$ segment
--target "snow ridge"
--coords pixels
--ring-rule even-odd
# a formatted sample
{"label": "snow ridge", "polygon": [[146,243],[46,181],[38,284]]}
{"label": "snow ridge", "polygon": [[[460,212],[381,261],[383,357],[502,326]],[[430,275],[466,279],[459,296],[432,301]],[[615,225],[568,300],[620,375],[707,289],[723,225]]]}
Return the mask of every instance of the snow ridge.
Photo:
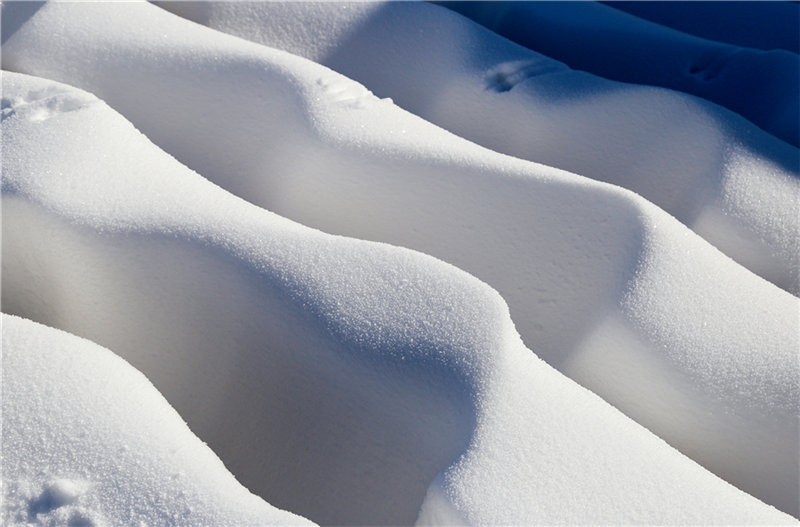
{"label": "snow ridge", "polygon": [[[501,152],[629,188],[667,211],[735,260],[796,296],[800,291],[797,234],[800,230],[800,171],[798,150],[761,130],[738,115],[696,97],[653,87],[615,82],[571,69],[557,61],[512,43],[445,8],[420,2],[330,3],[320,2],[167,2],[162,7],[216,29],[309,58],[364,84],[380,97],[391,97],[399,106],[469,140]],[[749,81],[762,77],[751,72],[766,68],[784,95],[742,95],[743,100],[775,105],[769,112],[797,127],[797,76],[800,66],[790,61],[793,70],[749,55],[741,76]],[[586,3],[570,6],[554,3],[525,6],[514,1],[506,6],[514,11],[615,10]],[[657,56],[641,59],[655,75],[671,68],[672,49],[661,42]],[[157,143],[200,171],[203,167],[174,144],[155,135]],[[112,104],[123,104],[105,86],[85,84],[85,80],[64,76],[60,79],[94,90],[105,90]],[[689,46],[686,60],[694,64],[716,54]],[[741,93],[742,81],[724,78],[719,93]],[[43,65],[29,72],[53,75],[64,66]],[[606,50],[608,38],[598,43],[571,49]],[[136,123],[151,136],[156,128],[142,121]],[[626,40],[617,46],[638,53]],[[590,58],[619,54],[615,52],[590,54]],[[687,45],[680,39],[675,46],[684,51]],[[567,30],[557,32],[552,39],[563,38]],[[553,14],[551,26],[563,20]],[[740,169],[736,160],[742,160],[748,168]],[[533,70],[518,66],[536,64]],[[480,6],[470,1],[467,8]],[[645,70],[644,66],[624,70]]]}
{"label": "snow ridge", "polygon": [[[582,523],[599,520],[628,523],[789,522],[793,520],[712,475],[597,397],[554,371],[521,344],[499,294],[453,266],[405,249],[328,235],[290,222],[227,193],[165,155],[106,105],[98,103],[38,123],[12,116],[3,127],[3,144],[13,154],[3,166],[3,177],[13,191],[3,196],[3,304],[5,308],[108,345],[145,374],[245,485],[273,503],[327,524],[412,524],[422,506],[426,518],[461,517],[472,523]],[[6,72],[3,93],[14,95],[54,83]],[[584,501],[580,507],[566,506],[579,469]],[[126,521],[113,507],[97,507],[113,523]],[[25,391],[11,386],[14,399]],[[430,507],[449,509],[448,517]]]}
{"label": "snow ridge", "polygon": [[[3,66],[61,79],[88,89],[101,98],[51,80],[3,73],[3,310],[86,337],[118,353],[148,377],[244,485],[270,502],[324,524],[493,523],[779,523],[795,521],[758,500],[797,516],[800,383],[797,320],[800,300],[735,263],[657,206],[622,188],[487,150],[435,127],[341,75],[299,57],[201,27],[147,3],[55,4],[32,11],[4,4],[3,22],[16,30],[4,43]],[[621,86],[618,93],[598,90],[603,85],[527,51],[475,37],[486,33],[435,8],[464,49],[493,49],[471,81],[445,70],[456,84],[435,107],[446,111],[460,85],[515,102],[532,96],[528,88],[570,76],[571,82],[549,86],[566,104],[593,111],[571,122],[579,129],[605,110],[619,138],[642,137],[638,169],[710,166],[698,185],[692,174],[668,190],[694,226],[753,269],[792,291],[796,271],[793,205],[798,190],[790,150],[719,109],[668,93]],[[32,511],[46,512],[89,478],[56,474],[37,481]],[[331,17],[320,45],[335,51],[352,20],[385,20],[349,3]],[[666,113],[703,116],[688,138],[681,122],[668,129],[625,105],[646,99]],[[417,18],[416,6],[393,20],[389,36]],[[672,138],[701,147],[678,160]],[[656,128],[670,148],[648,151]],[[420,81],[411,63],[397,86]],[[606,144],[561,142],[561,152]],[[488,110],[478,99],[454,97],[467,107]],[[499,136],[509,145],[518,129],[508,125]],[[551,365],[603,397],[604,401],[557,373]],[[328,8],[291,4],[316,16]],[[99,511],[114,524],[118,510]],[[600,165],[615,156],[593,152]],[[493,77],[505,91],[486,90]]]}
{"label": "snow ridge", "polygon": [[[757,50],[703,39],[632,16],[622,11],[638,7],[614,9],[597,2],[555,3],[479,2],[441,2],[443,6],[466,16],[514,42],[568,64],[573,68],[618,81],[661,86],[698,96],[734,111],[771,134],[796,147],[800,145],[800,109],[796,88],[800,82],[800,61],[797,56],[798,42],[796,37],[791,51],[777,49]],[[796,9],[787,6],[784,10],[791,20],[793,11],[795,25],[800,23]],[[771,20],[768,24],[772,33],[787,21]],[[690,5],[671,9],[688,13],[693,9]],[[753,13],[757,19],[766,9],[758,6],[762,13]],[[729,11],[738,9],[729,2]],[[725,17],[720,12],[714,18]],[[796,27],[789,30],[798,34]]]}

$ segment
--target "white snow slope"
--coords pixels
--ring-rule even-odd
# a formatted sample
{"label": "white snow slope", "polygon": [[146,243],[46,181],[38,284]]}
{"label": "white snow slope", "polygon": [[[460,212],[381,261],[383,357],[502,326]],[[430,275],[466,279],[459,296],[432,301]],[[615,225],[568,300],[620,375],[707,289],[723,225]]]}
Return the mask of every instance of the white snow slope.
{"label": "white snow slope", "polygon": [[[167,150],[219,185],[267,209],[330,232],[414,248],[452,263],[492,285],[505,298],[524,343],[550,364],[592,390],[726,480],[783,510],[798,514],[798,418],[800,371],[798,360],[798,299],[745,271],[652,204],[622,189],[495,153],[451,135],[375,96],[358,84],[308,60],[212,31],[145,3],[47,4],[29,17],[5,43],[3,64],[72,82],[95,91]],[[768,211],[775,200],[778,217],[792,222],[794,210],[781,206],[782,188],[791,196],[796,181],[786,176],[763,180],[742,169],[741,181],[761,183],[754,188],[740,186],[739,201]],[[742,154],[740,168],[764,160]]]}
{"label": "white snow slope", "polygon": [[212,451],[191,433],[182,419],[142,374],[108,350],[77,337],[12,316],[2,315],[2,405],[3,493],[1,517],[3,525],[58,525],[62,526],[141,525],[307,525],[303,519],[272,507],[239,485]]}
{"label": "white snow slope", "polygon": [[[217,29],[309,58],[364,84],[379,97],[391,97],[398,105],[465,138],[495,150],[629,188],[666,210],[741,264],[796,295],[800,290],[800,243],[800,152],[735,114],[701,99],[663,89],[615,82],[567,68],[564,64],[519,46],[442,7],[420,2],[165,2],[158,5]],[[790,83],[797,71],[763,53],[741,58],[741,54],[710,66],[724,70],[709,89],[736,94],[754,108],[756,94],[746,98],[742,79],[729,79],[729,73],[746,77],[757,93],[767,92],[773,83],[780,95],[761,97],[772,114],[797,128],[797,83]],[[665,76],[679,59],[689,65],[709,63],[709,49],[674,37],[670,40],[649,42],[661,54],[640,59],[651,70]],[[75,75],[62,72],[78,62],[64,48],[70,45],[60,39],[45,66],[39,58],[31,73],[60,74],[63,81],[77,82]],[[190,165],[201,170],[200,162],[177,144],[197,139],[185,137],[162,143],[159,135],[155,141]],[[608,49],[614,42],[605,37],[602,44],[579,48],[600,61],[620,52]],[[565,25],[578,23],[567,5],[529,5],[530,10],[566,12]],[[81,84],[90,89],[101,89],[122,106],[122,102],[103,80]],[[605,8],[584,3],[570,8],[578,13]],[[636,25],[616,21],[622,32],[636,33]],[[26,36],[18,46],[31,46],[35,41]],[[590,22],[586,32],[600,31]],[[142,120],[141,129],[156,128]],[[18,53],[12,45],[11,64]],[[526,10],[521,3],[511,8]],[[628,42],[618,46],[636,48]],[[631,55],[645,54],[637,48]]]}
{"label": "white snow slope", "polygon": [[[419,516],[420,523],[521,524],[626,524],[797,523],[704,470],[602,400],[556,372],[522,345],[499,295],[483,283],[448,264],[406,249],[324,234],[289,221],[234,197],[164,154],[103,102],[84,92],[46,80],[9,73],[3,74],[3,308],[88,337],[108,346],[143,372],[245,485],[273,503],[327,524],[409,524]],[[11,345],[3,402],[80,392],[106,386],[120,364],[92,346],[39,327],[37,337],[23,337],[24,323],[12,320],[8,332]],[[76,406],[60,403],[64,422],[74,418],[110,437],[107,446],[60,455],[49,442],[20,450],[3,447],[4,464],[22,465],[19,455],[48,451],[46,469],[83,456],[98,463],[86,472],[54,477],[95,479],[129,431],[120,413],[139,390],[127,390],[127,398],[110,397],[110,417],[96,415],[97,399]],[[784,294],[717,255],[720,270],[780,301]],[[28,415],[32,410],[3,407],[5,413],[34,421],[26,436],[49,438],[38,428],[54,424]],[[197,442],[184,431],[156,452],[177,452]],[[777,409],[793,394],[769,383],[761,385]],[[37,361],[41,348],[61,346],[90,354],[74,360],[53,350]],[[125,523],[127,510],[97,508],[111,524]],[[71,497],[74,486],[57,480],[54,493]],[[681,226],[662,214],[663,230],[683,232]],[[762,463],[776,455],[764,437]],[[6,517],[23,512],[5,497]],[[123,484],[139,467],[118,468]],[[555,173],[550,179],[556,188],[565,185],[567,176]],[[759,358],[755,365],[759,375],[774,376]],[[594,187],[601,196],[603,186],[579,180],[572,185]],[[196,525],[193,520],[164,518],[167,523]],[[707,245],[692,235],[701,256]],[[176,482],[188,494],[197,486]],[[748,392],[747,378],[736,389]],[[742,427],[736,434],[758,433]],[[50,356],[58,370],[48,370]]]}
{"label": "white snow slope", "polygon": [[[163,153],[92,95],[49,81],[5,73],[3,85],[3,309],[91,339],[121,355],[149,378],[243,484],[275,505],[326,524],[413,522],[428,491],[421,521],[560,523],[767,522],[788,520],[723,484],[536,359],[519,341],[504,304],[527,347],[725,480],[794,516],[798,516],[799,299],[741,267],[656,206],[627,190],[483,149],[375,97],[361,85],[308,60],[199,26],[147,3],[3,4],[3,66],[76,84],[97,94],[172,155],[254,206],[221,190]],[[686,118],[714,107],[655,89],[653,104],[667,100],[689,110],[657,124],[696,138],[683,146],[719,145],[722,166],[701,151],[677,150],[669,133],[641,145],[655,171],[665,159],[731,168],[687,192],[701,200],[694,210],[715,235],[735,239],[763,275],[792,283],[796,178],[778,166],[783,152],[728,114],[720,136]],[[628,140],[647,131],[623,98],[604,109]],[[262,210],[257,205],[328,232],[411,247],[456,265],[498,290],[430,257],[393,247],[325,235]],[[476,26],[461,22],[441,28],[480,57],[483,41],[456,38]],[[597,148],[567,134],[560,150]],[[567,100],[574,93],[564,84],[556,92]],[[616,156],[597,149],[598,164]]]}

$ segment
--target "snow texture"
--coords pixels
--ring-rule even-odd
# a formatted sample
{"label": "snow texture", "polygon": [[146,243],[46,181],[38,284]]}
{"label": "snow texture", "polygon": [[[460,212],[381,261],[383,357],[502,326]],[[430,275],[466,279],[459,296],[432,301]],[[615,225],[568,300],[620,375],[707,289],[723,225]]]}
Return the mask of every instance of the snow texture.
{"label": "snow texture", "polygon": [[3,492],[1,517],[3,525],[98,527],[105,525],[155,526],[160,525],[311,525],[297,516],[273,508],[241,486],[209,448],[194,436],[180,417],[142,374],[105,348],[71,335],[14,316],[2,315],[2,407]]}
{"label": "snow texture", "polygon": [[[39,10],[5,43],[3,60],[92,87],[179,158],[224,187],[268,209],[327,231],[417,248],[467,270],[496,288],[510,305],[516,325],[528,345],[551,364],[592,389],[712,470],[757,496],[790,511],[797,510],[797,299],[768,286],[731,263],[650,204],[616,188],[592,183],[558,171],[493,154],[426,124],[349,80],[306,60],[204,29],[147,4],[47,4]],[[780,191],[762,202],[743,190],[738,198],[749,205],[780,203]],[[719,438],[724,437],[733,455],[720,455]],[[680,420],[664,407],[687,408]],[[725,224],[722,213],[705,221]],[[742,166],[759,161],[743,154]],[[635,377],[623,374],[641,368]],[[742,432],[729,438],[731,428]]]}
{"label": "snow texture", "polygon": [[[213,28],[302,55],[364,84],[380,97],[389,97],[399,106],[472,141],[495,150],[629,188],[667,211],[741,264],[796,295],[800,292],[798,233],[800,229],[800,156],[797,149],[767,134],[739,116],[695,97],[652,87],[617,83],[567,68],[564,64],[516,45],[442,7],[418,2],[352,3],[273,2],[170,2],[159,5]],[[757,56],[748,58],[765,71],[743,71],[749,85],[779,90],[754,97],[737,78],[716,80],[716,92],[738,95],[762,115],[773,115],[796,127],[798,122],[797,66],[792,70]],[[636,71],[666,72],[669,78],[697,77],[693,74],[674,74],[673,61],[683,61],[687,71],[694,62],[709,62],[709,53],[675,37],[665,43],[652,36],[654,52],[640,59],[650,67],[631,67]],[[126,114],[129,104],[105,81],[94,82],[65,73],[64,54],[74,37],[65,37],[64,42],[53,43],[48,60],[25,65],[31,73],[52,76],[102,92]],[[205,168],[176,144],[179,140],[154,135],[151,122],[136,121],[131,111],[131,118],[163,147],[197,170]],[[639,47],[603,37],[602,42],[579,47],[592,57],[607,57],[615,44],[635,54]],[[517,9],[565,10],[560,2],[516,3]],[[6,55],[13,66],[17,45]],[[580,2],[571,9],[588,9],[591,5]],[[197,138],[182,137],[196,145]]]}
{"label": "snow texture", "polygon": [[[658,207],[625,189],[487,150],[409,114],[346,77],[305,59],[194,24],[149,3],[3,4],[3,67],[65,81],[95,93],[15,73],[3,74],[3,310],[86,337],[109,348],[143,372],[242,484],[272,504],[324,524],[495,523],[779,523],[796,521],[727,484],[798,516],[798,299],[738,265]],[[713,105],[663,90],[606,84],[512,45],[437,6],[376,6],[340,5],[342,16],[321,17],[320,42],[336,46],[355,15],[384,22],[364,29],[389,43],[412,22],[420,29],[408,49],[394,51],[398,88],[442,80],[433,113],[485,118],[487,127],[528,111],[556,110],[544,137],[565,160],[571,151],[588,166],[640,164],[630,175],[666,174],[701,165],[708,171],[686,171],[673,202],[691,211],[693,228],[786,289],[795,290],[797,184],[790,147]],[[579,130],[594,130],[597,118],[611,126],[600,135],[643,140],[622,151],[603,141],[584,142]],[[463,48],[479,66],[430,68],[419,49],[443,59]],[[541,79],[573,79],[554,86],[548,105],[521,89]],[[268,8],[325,15],[324,5],[260,4],[254,16]],[[412,248],[449,262],[397,247],[325,234],[275,214],[330,232]],[[273,17],[292,35],[302,34],[289,15]],[[470,78],[474,71],[488,73],[497,92]],[[453,37],[454,47],[433,39],[433,26]],[[503,97],[521,93],[530,105],[502,104]],[[70,484],[59,485],[47,495],[71,496]],[[551,369],[551,365],[601,396],[602,400]]]}
{"label": "snow texture", "polygon": [[[794,146],[800,145],[800,98],[797,93],[800,82],[800,58],[796,55],[800,41],[795,40],[794,52],[779,49],[766,51],[731,45],[695,37],[636,17],[596,2],[441,2],[444,6],[468,17],[514,42],[563,62],[574,68],[619,81],[661,86],[698,96],[723,106],[745,117],[757,125]],[[795,24],[800,23],[795,14]]]}
{"label": "snow texture", "polygon": [[779,1],[771,2],[727,0],[717,1],[702,0],[670,5],[668,1],[637,2],[621,1],[606,1],[602,3],[645,19],[704,38],[741,46],[766,50],[781,49],[798,54],[800,43],[800,5],[796,2]]}
{"label": "snow texture", "polygon": [[[162,152],[109,107],[84,92],[45,80],[9,73],[3,75],[5,97],[24,103],[4,120],[3,307],[106,344],[143,372],[246,486],[271,502],[326,524],[407,524],[419,520],[463,518],[473,524],[518,523],[794,523],[793,519],[764,504],[706,471],[595,395],[562,376],[525,348],[515,331],[501,297],[488,286],[452,266],[407,249],[329,235],[295,224],[226,193]],[[86,426],[106,431],[111,451],[92,448],[82,455],[53,450],[44,467],[96,455],[100,473],[119,443],[131,442],[116,438],[127,400],[111,393],[113,418],[96,417],[91,405],[107,407],[106,399],[82,394],[87,403],[58,405]],[[76,490],[98,478],[93,469],[76,474],[53,470],[53,477],[71,479],[46,488],[48,503],[80,500]],[[47,356],[24,375],[8,367],[10,403],[36,389],[60,395],[54,382],[39,383],[37,367]],[[89,393],[98,393],[92,381],[112,389],[103,360],[88,355],[65,385],[86,383]],[[195,438],[185,433],[151,448],[176,454]],[[46,347],[21,336],[18,355]],[[37,120],[36,106],[72,108]],[[34,454],[52,448],[43,434],[44,443],[28,450]],[[5,413],[31,418],[31,412],[4,408]],[[65,338],[42,327],[33,334]],[[120,388],[132,398],[145,390],[131,389]],[[151,414],[128,410],[134,420]],[[122,487],[118,496],[137,497]],[[13,318],[8,336],[16,342]]]}

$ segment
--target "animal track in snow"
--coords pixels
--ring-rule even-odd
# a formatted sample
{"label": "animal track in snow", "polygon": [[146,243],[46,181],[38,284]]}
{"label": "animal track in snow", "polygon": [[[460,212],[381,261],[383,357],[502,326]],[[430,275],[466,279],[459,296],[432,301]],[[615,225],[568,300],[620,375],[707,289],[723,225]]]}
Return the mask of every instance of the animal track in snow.
{"label": "animal track in snow", "polygon": [[360,84],[351,81],[347,82],[337,79],[328,80],[321,78],[317,80],[317,85],[321,87],[326,96],[333,102],[338,103],[351,108],[365,108],[367,100],[375,98],[374,94]]}
{"label": "animal track in snow", "polygon": [[67,93],[59,88],[47,88],[47,89],[30,91],[21,97],[2,97],[0,104],[0,121],[15,115],[30,121],[38,122],[47,120],[58,114],[75,111],[85,107],[98,99],[87,95],[77,95],[73,93]]}
{"label": "animal track in snow", "polygon": [[20,481],[13,483],[7,498],[20,501],[19,512],[14,521],[27,525],[62,525],[70,527],[92,527],[104,524],[104,519],[98,516],[97,512],[88,510],[82,502],[89,488],[89,482],[63,478],[55,478],[39,484],[30,482]]}
{"label": "animal track in snow", "polygon": [[498,92],[505,92],[510,90],[518,84],[530,78],[567,69],[563,65],[540,61],[521,60],[502,63],[487,71],[486,77],[487,89]]}
{"label": "animal track in snow", "polygon": [[722,53],[718,53],[694,63],[689,70],[689,74],[702,81],[709,81],[717,77],[724,69],[732,56],[738,53],[738,50],[728,51]]}

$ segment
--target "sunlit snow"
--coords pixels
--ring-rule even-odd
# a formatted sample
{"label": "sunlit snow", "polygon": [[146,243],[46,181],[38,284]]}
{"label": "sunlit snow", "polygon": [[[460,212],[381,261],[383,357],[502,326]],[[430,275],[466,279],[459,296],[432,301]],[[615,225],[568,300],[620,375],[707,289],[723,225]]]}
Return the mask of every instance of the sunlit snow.
{"label": "sunlit snow", "polygon": [[[2,23],[2,523],[10,525],[279,525],[794,524],[798,523],[800,417],[799,150],[731,110],[680,92],[601,79],[508,41],[445,7],[426,3],[2,3]],[[696,39],[670,29],[671,41],[652,39],[667,54],[671,43]]]}

